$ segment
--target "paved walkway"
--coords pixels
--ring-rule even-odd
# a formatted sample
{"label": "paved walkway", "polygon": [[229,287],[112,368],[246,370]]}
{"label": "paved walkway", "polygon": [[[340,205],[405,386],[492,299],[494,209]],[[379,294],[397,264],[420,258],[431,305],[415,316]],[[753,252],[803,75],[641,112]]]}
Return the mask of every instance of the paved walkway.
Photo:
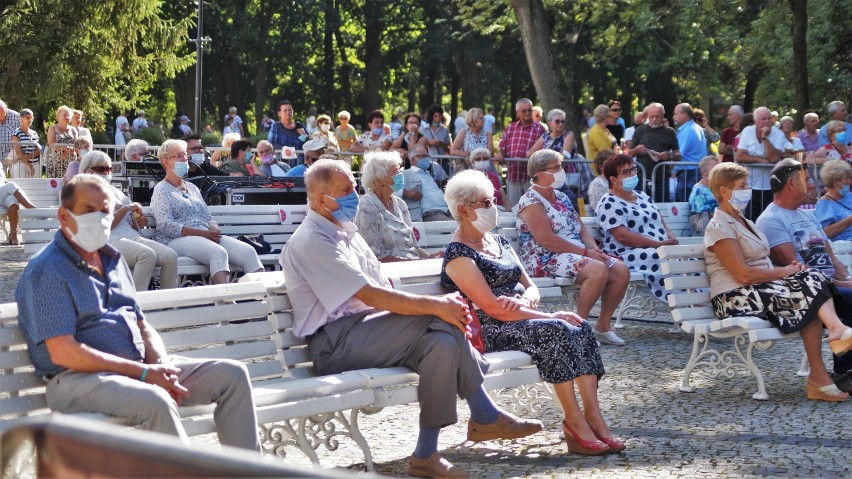
{"label": "paved walkway", "polygon": [[[797,341],[782,341],[768,350],[756,352],[757,364],[765,371],[769,401],[751,400],[756,384],[748,377],[713,379],[700,371],[693,375],[696,393],[678,392],[682,370],[691,350],[691,339],[684,334],[671,334],[669,324],[630,322],[618,333],[628,341],[628,346],[602,348],[607,372],[600,384],[600,397],[604,413],[615,434],[626,440],[628,448],[623,454],[589,457],[568,453],[559,427],[560,413],[556,407],[546,408],[541,414],[546,430],[523,440],[475,444],[464,443],[467,415],[465,403],[459,403],[461,422],[444,430],[439,444],[443,454],[452,462],[470,471],[475,477],[496,478],[521,477],[544,478],[583,477],[667,477],[684,478],[707,477],[791,477],[852,478],[852,402],[833,404],[805,400],[804,379],[796,376],[803,349]],[[408,456],[415,446],[417,430],[417,406],[392,407],[371,416],[361,417],[361,428],[371,446],[379,475],[405,476]],[[14,288],[25,261],[21,248],[0,246],[0,302],[13,301]],[[341,437],[338,451],[319,450],[323,466],[345,468],[356,471],[363,467],[363,456],[350,440]],[[296,465],[310,465],[299,450],[288,450],[286,462]],[[203,448],[216,442],[214,434],[192,439]]]}

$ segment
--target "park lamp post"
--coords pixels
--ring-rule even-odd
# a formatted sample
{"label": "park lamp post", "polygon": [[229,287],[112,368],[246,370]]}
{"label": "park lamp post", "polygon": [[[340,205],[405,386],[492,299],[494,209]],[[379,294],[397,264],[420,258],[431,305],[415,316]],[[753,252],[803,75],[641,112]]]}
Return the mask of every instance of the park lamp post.
{"label": "park lamp post", "polygon": [[200,97],[201,93],[202,73],[203,54],[205,46],[211,42],[211,38],[203,36],[203,0],[198,0],[198,13],[197,34],[196,38],[188,40],[191,43],[195,43],[196,47],[195,89],[194,110],[194,116],[193,120],[196,133],[201,134],[200,119],[201,112]]}

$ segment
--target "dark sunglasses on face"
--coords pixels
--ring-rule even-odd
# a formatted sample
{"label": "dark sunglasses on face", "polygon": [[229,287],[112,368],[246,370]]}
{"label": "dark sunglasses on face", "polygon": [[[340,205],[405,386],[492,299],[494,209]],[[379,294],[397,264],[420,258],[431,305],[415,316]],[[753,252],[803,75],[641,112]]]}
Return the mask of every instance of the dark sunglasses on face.
{"label": "dark sunglasses on face", "polygon": [[565,120],[563,119],[557,119],[555,120],[551,120],[556,124],[564,124],[565,122]]}
{"label": "dark sunglasses on face", "polygon": [[89,168],[93,171],[100,174],[111,173],[114,169],[110,166],[96,166]]}
{"label": "dark sunglasses on face", "polygon": [[620,112],[623,110],[620,108],[611,108],[610,111],[615,112]]}

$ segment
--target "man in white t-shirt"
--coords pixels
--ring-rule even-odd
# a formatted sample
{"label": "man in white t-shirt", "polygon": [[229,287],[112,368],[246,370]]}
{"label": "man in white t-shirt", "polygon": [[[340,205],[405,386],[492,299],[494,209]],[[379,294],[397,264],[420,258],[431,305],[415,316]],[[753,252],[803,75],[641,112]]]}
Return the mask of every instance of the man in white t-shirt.
{"label": "man in white t-shirt", "polygon": [[145,111],[140,109],[137,113],[137,117],[134,120],[132,124],[132,130],[134,133],[142,129],[148,128],[148,122],[145,117]]}
{"label": "man in white t-shirt", "polygon": [[[770,179],[774,198],[757,220],[756,225],[769,241],[771,261],[778,266],[786,266],[796,261],[824,273],[827,277],[832,279],[836,290],[834,297],[835,308],[842,322],[852,327],[852,277],[848,268],[834,255],[830,243],[821,226],[811,212],[799,208],[807,202],[810,191],[817,187],[807,173],[801,163],[791,159],[782,159],[772,171]],[[852,391],[852,354],[834,357],[834,374],[833,378],[839,389],[848,392]]]}
{"label": "man in white t-shirt", "polygon": [[790,155],[785,152],[788,141],[784,134],[778,127],[772,126],[772,118],[771,111],[766,107],[758,107],[753,113],[755,123],[742,130],[736,154],[736,162],[749,166],[750,174],[750,183],[752,190],[752,198],[747,216],[753,221],[758,217],[765,207],[772,202],[772,196],[769,177],[771,168],[764,166],[751,167],[753,165],[770,165],[775,164],[782,158]]}

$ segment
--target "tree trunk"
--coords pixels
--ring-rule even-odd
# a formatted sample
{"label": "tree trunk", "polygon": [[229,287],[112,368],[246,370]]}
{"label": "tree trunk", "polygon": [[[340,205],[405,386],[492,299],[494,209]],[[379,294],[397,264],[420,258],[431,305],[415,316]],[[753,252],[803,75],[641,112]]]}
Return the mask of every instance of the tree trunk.
{"label": "tree trunk", "polygon": [[763,74],[763,67],[759,65],[755,65],[749,69],[746,75],[746,84],[744,92],[743,104],[742,105],[745,112],[752,112],[754,108],[755,95],[758,87],[759,81]]}
{"label": "tree trunk", "polygon": [[810,107],[808,73],[807,54],[807,24],[808,20],[807,7],[807,0],[790,0],[790,7],[793,15],[793,20],[791,28],[793,52],[793,77],[796,107],[797,111],[797,126],[803,126],[801,119],[805,112]]}
{"label": "tree trunk", "polygon": [[339,19],[336,14],[335,5],[334,0],[326,0],[324,12],[325,19],[324,26],[324,46],[323,51],[324,57],[323,61],[324,67],[324,86],[322,94],[320,111],[327,109],[335,112],[334,89],[334,49],[333,40],[334,32],[338,29]]}
{"label": "tree trunk", "polygon": [[[341,87],[339,91],[335,89],[336,94],[333,103],[345,106],[351,103],[352,97],[352,91],[350,77],[351,66],[346,55],[346,47],[341,32],[341,22],[338,22],[334,29],[334,34],[337,46],[341,64],[340,76],[341,82]],[[335,19],[341,19],[339,10],[341,2],[335,2]],[[333,118],[336,118],[337,110],[333,110]]]}
{"label": "tree trunk", "polygon": [[565,97],[566,88],[563,83],[563,79],[557,67],[551,48],[552,34],[545,8],[541,0],[512,0],[512,5],[517,19],[527,61],[532,80],[543,109],[561,108],[566,110],[567,118],[573,118],[573,106]]}
{"label": "tree trunk", "polygon": [[381,43],[384,26],[383,20],[384,4],[381,0],[366,0],[364,6],[366,36],[364,57],[365,65],[365,72],[363,105],[364,113],[381,107],[379,97],[380,79],[382,62],[381,55]]}
{"label": "tree trunk", "polygon": [[[270,109],[266,106],[267,96],[267,83],[268,69],[267,65],[269,56],[269,47],[270,41],[268,37],[272,15],[260,15],[258,20],[260,53],[255,71],[255,96],[254,100],[255,110],[255,132],[260,133],[263,131],[261,125],[264,114]],[[270,6],[268,0],[261,0],[261,6],[260,11],[267,11]],[[271,118],[277,119],[277,111]]]}

